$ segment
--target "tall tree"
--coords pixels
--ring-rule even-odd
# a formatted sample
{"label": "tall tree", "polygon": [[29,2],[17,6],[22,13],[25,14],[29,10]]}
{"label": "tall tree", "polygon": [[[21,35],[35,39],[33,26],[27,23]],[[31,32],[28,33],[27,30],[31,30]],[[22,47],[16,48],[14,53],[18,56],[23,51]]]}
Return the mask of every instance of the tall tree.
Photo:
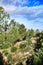
{"label": "tall tree", "polygon": [[14,28],[16,24],[15,20],[13,19],[12,19],[9,24],[10,28]]}
{"label": "tall tree", "polygon": [[24,40],[26,37],[26,29],[24,25],[25,24],[21,24],[20,26],[19,24],[19,33],[21,37],[21,40]]}
{"label": "tall tree", "polygon": [[5,34],[5,41],[6,39],[6,32],[8,28],[8,24],[9,14],[5,11],[3,7],[0,7],[0,30],[3,30]]}

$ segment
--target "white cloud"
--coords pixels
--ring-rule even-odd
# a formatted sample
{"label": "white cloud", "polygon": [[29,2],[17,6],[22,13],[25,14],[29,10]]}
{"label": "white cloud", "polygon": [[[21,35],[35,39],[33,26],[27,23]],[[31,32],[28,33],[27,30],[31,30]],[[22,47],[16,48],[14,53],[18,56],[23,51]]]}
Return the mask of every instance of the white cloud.
{"label": "white cloud", "polygon": [[30,1],[26,0],[0,0],[0,4],[4,4],[8,5],[11,4],[9,5],[13,4],[17,6],[21,6],[26,4]]}
{"label": "white cloud", "polygon": [[[43,23],[43,5],[39,5],[39,6],[31,6],[31,7],[25,6],[24,7],[20,5],[26,4],[26,2],[28,2],[28,0],[23,0],[23,1],[22,0],[10,0],[13,4],[6,4],[5,6],[4,3],[2,3],[5,0],[2,0],[0,1],[0,5],[3,6],[5,10],[8,12],[12,18],[15,18],[17,20],[19,19],[22,22],[22,20],[25,22],[26,19],[29,21],[29,24],[30,24],[31,28],[33,27],[33,28],[36,28],[37,27],[37,28],[40,28],[40,26],[41,26],[41,28],[43,28],[43,26],[41,26],[41,25],[43,25],[43,24],[40,24],[40,23]],[[34,2],[34,5],[36,5],[38,3],[38,1],[37,2]],[[19,6],[17,6],[14,4],[19,3]],[[40,22],[37,24],[37,22]],[[29,25],[26,24],[27,26]],[[35,23],[33,24],[33,23]],[[8,1],[9,1],[9,0]],[[23,19],[24,19],[24,20]],[[27,22],[26,22],[27,23]],[[40,25],[39,24],[40,24]]]}
{"label": "white cloud", "polygon": [[[29,20],[33,20],[39,18],[43,18],[43,5],[36,6],[30,7],[26,6],[22,7],[23,6],[18,6],[18,7],[14,5],[8,4],[6,6],[3,4],[1,3],[5,0],[1,0],[0,4],[1,2],[0,6],[1,4],[7,12],[12,16],[17,17],[23,17],[28,19]],[[22,0],[24,1],[20,0],[13,0],[15,1],[11,0],[13,2],[23,2],[21,3],[25,2],[24,3],[28,1],[29,0]]]}
{"label": "white cloud", "polygon": [[16,7],[12,5],[5,5],[7,6],[3,5],[2,5],[7,12],[12,12],[16,10]]}
{"label": "white cloud", "polygon": [[25,4],[29,1],[27,0],[15,0],[11,2],[15,4],[18,3],[20,6]]}
{"label": "white cloud", "polygon": [[14,16],[21,16],[25,17],[29,19],[42,18],[43,16],[43,5],[31,7],[24,6],[26,7],[20,7],[22,6],[17,7],[13,5],[8,5],[4,6],[3,4],[3,6],[5,9],[7,11]]}

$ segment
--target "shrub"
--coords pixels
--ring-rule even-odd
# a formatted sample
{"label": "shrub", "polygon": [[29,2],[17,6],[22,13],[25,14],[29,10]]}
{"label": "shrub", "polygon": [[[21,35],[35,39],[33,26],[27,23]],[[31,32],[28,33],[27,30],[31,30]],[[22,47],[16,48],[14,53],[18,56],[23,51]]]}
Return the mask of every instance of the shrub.
{"label": "shrub", "polygon": [[42,45],[43,47],[43,43],[42,41]]}
{"label": "shrub", "polygon": [[2,46],[2,49],[5,49],[10,47],[11,46],[10,42],[4,42]]}
{"label": "shrub", "polygon": [[26,47],[26,44],[20,44],[20,48],[23,49]]}
{"label": "shrub", "polygon": [[12,54],[8,54],[7,56],[9,63],[8,61],[8,65],[12,65],[13,63],[13,61]]}
{"label": "shrub", "polygon": [[6,50],[4,50],[3,53],[7,56],[8,55],[8,51]]}
{"label": "shrub", "polygon": [[20,62],[15,65],[23,65],[22,62]]}
{"label": "shrub", "polygon": [[11,48],[11,52],[16,52],[17,50],[17,48],[13,46]]}

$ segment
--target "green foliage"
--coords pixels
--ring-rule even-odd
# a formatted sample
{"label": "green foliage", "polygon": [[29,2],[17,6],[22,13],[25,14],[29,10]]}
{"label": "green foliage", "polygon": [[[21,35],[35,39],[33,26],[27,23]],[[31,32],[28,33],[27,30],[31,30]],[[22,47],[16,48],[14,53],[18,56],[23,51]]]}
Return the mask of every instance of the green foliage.
{"label": "green foliage", "polygon": [[6,49],[10,47],[11,46],[10,42],[2,42],[4,43],[0,45],[1,50],[2,49]]}
{"label": "green foliage", "polygon": [[12,29],[11,30],[8,34],[8,38],[9,42],[11,42],[13,46],[19,38],[20,38],[18,29],[16,27]]}
{"label": "green foliage", "polygon": [[42,45],[43,47],[43,43],[42,41]]}
{"label": "green foliage", "polygon": [[35,50],[39,50],[43,45],[43,34],[42,33],[38,33],[36,36],[38,35],[39,39],[38,37],[36,44],[35,45]]}
{"label": "green foliage", "polygon": [[12,59],[12,55],[11,54],[7,54],[9,55],[7,56],[9,61],[13,60]]}
{"label": "green foliage", "polygon": [[[26,55],[26,57],[25,56],[23,56],[23,60],[27,59],[27,61],[26,61],[26,65],[43,65],[43,31],[41,32],[38,29],[35,31],[33,29],[30,29],[30,30],[26,30],[26,28],[25,28],[24,24],[20,24],[16,22],[14,19],[10,21],[10,23],[8,19],[9,19],[9,14],[6,12],[3,7],[0,7],[0,49],[3,50],[4,55],[6,55],[8,59],[8,61],[9,62],[8,65],[12,65],[14,62],[13,62],[14,61],[12,56],[13,56],[13,53],[17,51],[17,59],[18,59],[18,57],[19,57],[19,60],[21,60],[21,58],[23,54],[22,54],[22,51],[23,51],[23,53],[25,52],[26,53],[26,52],[30,52],[31,53],[30,55],[32,56]],[[37,38],[37,37],[40,37],[38,39],[35,39],[36,42],[36,44],[34,43],[34,44],[32,44],[31,38],[33,37],[34,38],[34,36]],[[18,62],[16,65],[23,65],[22,62]],[[19,45],[19,48],[15,47],[16,44],[18,44]],[[18,53],[21,52],[21,56],[19,57],[19,54]],[[32,52],[33,52],[33,53],[31,53],[31,49],[33,50]],[[15,57],[15,61],[17,61]],[[20,45],[19,45],[19,42],[20,42]],[[34,48],[33,48],[33,45],[34,45]],[[35,51],[33,49],[35,49]],[[10,50],[10,52],[8,50]],[[9,48],[11,48],[9,49]],[[33,53],[35,53],[33,54]],[[18,50],[18,51],[17,50]],[[29,57],[28,56],[29,56]],[[28,58],[27,57],[28,57]]]}
{"label": "green foliage", "polygon": [[12,46],[11,48],[11,52],[16,52],[17,51],[17,47]]}
{"label": "green foliage", "polygon": [[26,31],[26,29],[24,25],[22,23],[19,27],[19,33],[21,34]]}
{"label": "green foliage", "polygon": [[6,57],[9,53],[7,52],[9,51],[4,49],[3,52]]}
{"label": "green foliage", "polygon": [[33,65],[34,56],[32,56],[34,55],[30,56],[27,58],[26,65]]}
{"label": "green foliage", "polygon": [[26,44],[20,44],[20,49],[24,49],[26,46]]}
{"label": "green foliage", "polygon": [[20,40],[21,40],[25,39],[26,35],[26,29],[24,25],[22,23],[20,26],[19,24],[19,28],[18,31],[19,29]]}
{"label": "green foliage", "polygon": [[22,62],[20,62],[15,65],[23,65]]}
{"label": "green foliage", "polygon": [[[36,53],[34,57],[36,65],[43,65],[43,48],[40,48],[38,52]],[[36,55],[36,59],[35,57]]]}
{"label": "green foliage", "polygon": [[7,13],[2,6],[1,8],[0,6],[0,24],[1,28],[5,31],[7,31],[8,24],[9,14],[7,14]]}
{"label": "green foliage", "polygon": [[9,54],[7,55],[8,61],[8,65],[12,65],[13,63],[13,59],[11,54]]}
{"label": "green foliage", "polygon": [[34,30],[32,29],[27,31],[26,39],[29,40],[30,40],[31,37],[34,36]]}
{"label": "green foliage", "polygon": [[39,33],[40,32],[39,29],[36,29],[35,34]]}

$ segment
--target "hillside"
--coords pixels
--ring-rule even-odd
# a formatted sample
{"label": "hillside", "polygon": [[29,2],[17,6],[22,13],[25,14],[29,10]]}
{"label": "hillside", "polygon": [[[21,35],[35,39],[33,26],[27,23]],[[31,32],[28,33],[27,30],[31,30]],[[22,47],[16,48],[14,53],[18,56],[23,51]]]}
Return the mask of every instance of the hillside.
{"label": "hillside", "polygon": [[[27,65],[26,62],[28,57],[29,57],[35,54],[33,46],[36,44],[37,41],[36,40],[40,39],[38,38],[40,37],[32,37],[31,40],[32,38],[31,42],[33,43],[28,43],[26,40],[20,41],[15,43],[14,46],[12,46],[6,49],[1,49],[0,51],[1,55],[2,53],[3,59],[5,62],[5,63],[9,65],[9,64],[13,65],[17,65],[15,64],[22,62],[24,64],[22,65]],[[34,41],[32,40],[36,41],[35,43],[32,42]],[[25,47],[25,45],[26,45],[26,46]],[[8,62],[9,62],[9,63],[8,64]],[[20,65],[21,65],[21,64],[20,63]]]}
{"label": "hillside", "polygon": [[3,7],[0,7],[0,65],[43,65],[43,31],[41,31],[37,29],[38,30],[29,29],[27,30],[24,24],[21,24],[17,23],[14,19],[10,20],[9,19],[9,14],[5,11]]}

